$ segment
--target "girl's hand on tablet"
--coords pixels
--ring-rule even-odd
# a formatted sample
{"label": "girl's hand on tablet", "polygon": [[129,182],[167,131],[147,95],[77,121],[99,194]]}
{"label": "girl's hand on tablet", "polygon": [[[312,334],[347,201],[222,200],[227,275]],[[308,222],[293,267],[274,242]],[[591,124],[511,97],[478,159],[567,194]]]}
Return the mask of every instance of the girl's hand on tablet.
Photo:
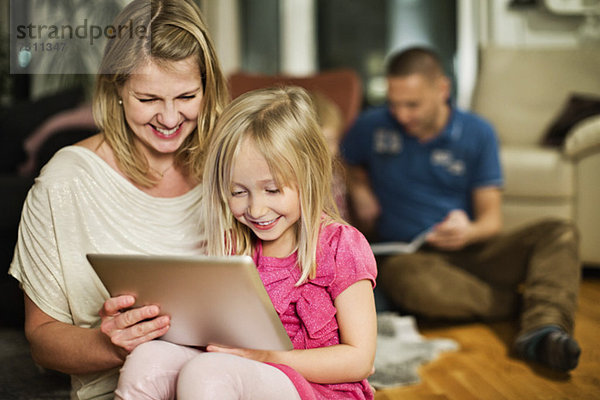
{"label": "girl's hand on tablet", "polygon": [[234,355],[257,361],[264,362],[273,362],[273,351],[263,350],[258,350],[238,348],[234,348],[223,346],[209,344],[206,348],[206,352],[212,352],[225,353]]}
{"label": "girl's hand on tablet", "polygon": [[102,319],[101,326],[101,331],[110,338],[111,342],[116,346],[123,349],[128,353],[142,343],[152,340],[165,334],[168,330],[170,326],[170,318],[166,315],[160,315],[160,308],[155,305],[151,305],[130,309],[135,303],[135,298],[129,295],[125,295],[107,299],[99,313]]}

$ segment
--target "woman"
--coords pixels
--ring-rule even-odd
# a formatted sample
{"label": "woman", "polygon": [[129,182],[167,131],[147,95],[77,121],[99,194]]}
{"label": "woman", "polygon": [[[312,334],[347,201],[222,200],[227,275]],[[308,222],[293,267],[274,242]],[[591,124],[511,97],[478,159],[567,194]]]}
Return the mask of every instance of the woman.
{"label": "woman", "polygon": [[111,298],[85,259],[87,253],[199,254],[203,252],[203,234],[198,213],[201,198],[199,185],[203,164],[204,143],[228,97],[226,83],[220,70],[215,52],[198,8],[192,0],[134,0],[117,17],[113,26],[132,27],[132,32],[120,32],[107,45],[97,79],[94,100],[94,117],[103,132],[73,146],[61,149],[45,167],[30,192],[24,206],[18,241],[10,272],[20,282],[25,294],[26,321],[25,330],[35,361],[42,366],[72,374],[72,398],[112,398],[120,366],[129,352],[138,345],[162,335],[169,328],[169,319],[154,305],[126,311],[135,300],[130,296]]}

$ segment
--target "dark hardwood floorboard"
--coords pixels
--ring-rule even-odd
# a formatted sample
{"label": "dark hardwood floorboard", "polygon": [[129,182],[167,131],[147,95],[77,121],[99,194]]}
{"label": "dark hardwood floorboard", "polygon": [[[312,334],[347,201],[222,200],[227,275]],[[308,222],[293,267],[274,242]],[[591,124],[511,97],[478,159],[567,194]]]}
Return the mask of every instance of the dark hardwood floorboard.
{"label": "dark hardwood floorboard", "polygon": [[583,350],[578,367],[569,374],[556,372],[539,365],[526,363],[511,356],[509,348],[516,330],[516,323],[508,321],[489,324],[480,323],[458,324],[419,324],[419,330],[424,336],[432,338],[446,337],[456,340],[461,346],[459,351],[442,354],[439,358],[421,367],[419,371],[421,382],[412,386],[385,389],[376,392],[375,400],[567,400],[600,400],[600,272],[595,270],[586,272],[582,281],[575,330],[575,337]]}

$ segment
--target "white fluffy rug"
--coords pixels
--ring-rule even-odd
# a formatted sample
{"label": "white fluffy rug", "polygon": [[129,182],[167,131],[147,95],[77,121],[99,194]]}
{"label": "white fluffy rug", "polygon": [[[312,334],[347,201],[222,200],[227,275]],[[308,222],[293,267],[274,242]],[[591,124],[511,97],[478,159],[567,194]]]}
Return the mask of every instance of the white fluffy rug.
{"label": "white fluffy rug", "polygon": [[401,316],[391,312],[378,313],[378,327],[377,350],[375,361],[375,372],[369,379],[370,384],[376,388],[383,388],[418,383],[420,379],[417,370],[419,366],[436,358],[440,352],[457,350],[459,347],[458,343],[450,339],[427,339],[420,335],[417,329],[415,319],[410,316]]}

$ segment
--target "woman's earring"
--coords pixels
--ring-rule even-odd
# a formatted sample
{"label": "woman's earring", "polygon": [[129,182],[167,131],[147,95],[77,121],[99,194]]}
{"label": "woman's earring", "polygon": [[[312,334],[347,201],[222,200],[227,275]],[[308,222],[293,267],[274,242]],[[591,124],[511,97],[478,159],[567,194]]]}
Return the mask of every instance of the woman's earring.
{"label": "woman's earring", "polygon": [[119,105],[122,105],[123,103],[122,99],[119,99],[118,102]]}

